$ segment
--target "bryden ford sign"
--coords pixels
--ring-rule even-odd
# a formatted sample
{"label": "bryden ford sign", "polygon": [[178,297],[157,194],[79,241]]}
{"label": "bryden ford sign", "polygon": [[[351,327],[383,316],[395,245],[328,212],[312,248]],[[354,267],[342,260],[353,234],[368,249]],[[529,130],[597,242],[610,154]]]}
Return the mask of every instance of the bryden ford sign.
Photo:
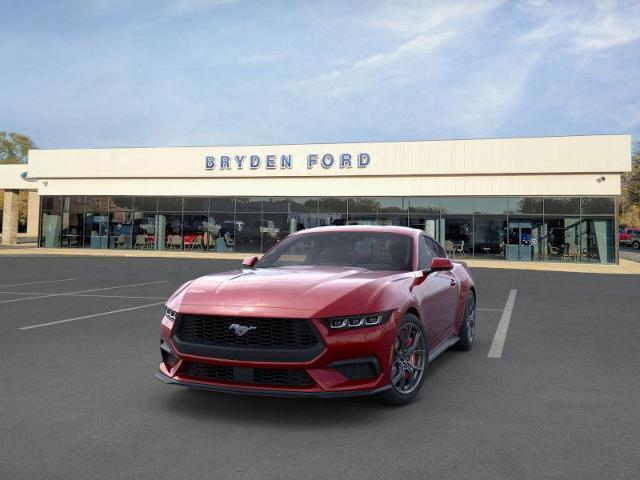
{"label": "bryden ford sign", "polygon": [[[262,169],[269,170],[285,170],[292,169],[294,164],[297,160],[292,154],[282,155],[231,155],[209,156],[205,156],[205,170],[241,170],[245,169],[254,170]],[[302,161],[304,161],[308,170],[319,168],[327,169],[338,168],[342,169],[359,168],[367,168],[371,162],[371,156],[367,153],[360,153],[356,154],[346,153],[335,155],[329,153],[321,154],[312,153],[307,155]]]}

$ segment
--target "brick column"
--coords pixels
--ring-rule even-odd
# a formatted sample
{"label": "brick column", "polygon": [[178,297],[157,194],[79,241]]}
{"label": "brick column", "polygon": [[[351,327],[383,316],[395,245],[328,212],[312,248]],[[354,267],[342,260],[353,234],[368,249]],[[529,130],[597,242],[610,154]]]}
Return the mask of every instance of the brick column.
{"label": "brick column", "polygon": [[28,194],[27,226],[27,231],[26,233],[28,237],[37,237],[39,228],[40,217],[39,204],[39,196],[37,191],[29,191]]}
{"label": "brick column", "polygon": [[17,244],[18,217],[19,203],[19,190],[4,190],[4,197],[3,216],[2,225],[2,245],[13,245]]}

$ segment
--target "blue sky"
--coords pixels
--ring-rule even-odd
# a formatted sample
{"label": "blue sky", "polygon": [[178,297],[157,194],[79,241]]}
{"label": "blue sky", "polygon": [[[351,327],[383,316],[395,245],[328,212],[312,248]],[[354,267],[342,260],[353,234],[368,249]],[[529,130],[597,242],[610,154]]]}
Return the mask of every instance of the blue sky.
{"label": "blue sky", "polygon": [[51,1],[1,0],[0,33],[0,129],[29,134],[41,148],[295,143],[557,135],[604,133],[629,133],[640,140],[640,1],[627,1],[419,1],[117,0]]}

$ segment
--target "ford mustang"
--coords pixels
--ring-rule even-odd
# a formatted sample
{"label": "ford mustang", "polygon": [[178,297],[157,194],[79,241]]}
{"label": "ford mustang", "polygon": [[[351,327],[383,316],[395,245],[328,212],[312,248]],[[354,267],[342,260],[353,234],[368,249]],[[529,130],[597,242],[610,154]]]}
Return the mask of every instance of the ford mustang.
{"label": "ford mustang", "polygon": [[465,263],[450,261],[441,245],[423,231],[405,227],[338,226],[313,228],[289,235],[260,258],[254,256],[244,259],[242,269],[208,275],[185,283],[168,299],[161,325],[161,362],[156,377],[166,383],[216,391],[277,396],[318,396],[323,397],[376,395],[391,404],[404,404],[412,400],[423,386],[426,365],[448,348],[470,350],[476,333],[476,295],[473,281]]}

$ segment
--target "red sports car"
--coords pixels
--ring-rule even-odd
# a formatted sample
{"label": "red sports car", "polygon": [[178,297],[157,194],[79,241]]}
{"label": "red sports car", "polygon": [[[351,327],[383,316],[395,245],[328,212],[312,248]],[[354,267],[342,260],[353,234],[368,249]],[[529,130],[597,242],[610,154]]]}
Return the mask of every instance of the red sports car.
{"label": "red sports car", "polygon": [[475,286],[465,264],[451,261],[437,242],[420,230],[402,227],[340,226],[314,228],[295,233],[278,243],[260,259],[251,257],[244,260],[242,269],[205,276],[183,284],[168,300],[161,326],[161,362],[156,377],[165,382],[214,391],[281,396],[334,396],[377,395],[392,404],[408,403],[422,387],[426,365],[450,346],[466,351],[471,348],[475,334]]}

